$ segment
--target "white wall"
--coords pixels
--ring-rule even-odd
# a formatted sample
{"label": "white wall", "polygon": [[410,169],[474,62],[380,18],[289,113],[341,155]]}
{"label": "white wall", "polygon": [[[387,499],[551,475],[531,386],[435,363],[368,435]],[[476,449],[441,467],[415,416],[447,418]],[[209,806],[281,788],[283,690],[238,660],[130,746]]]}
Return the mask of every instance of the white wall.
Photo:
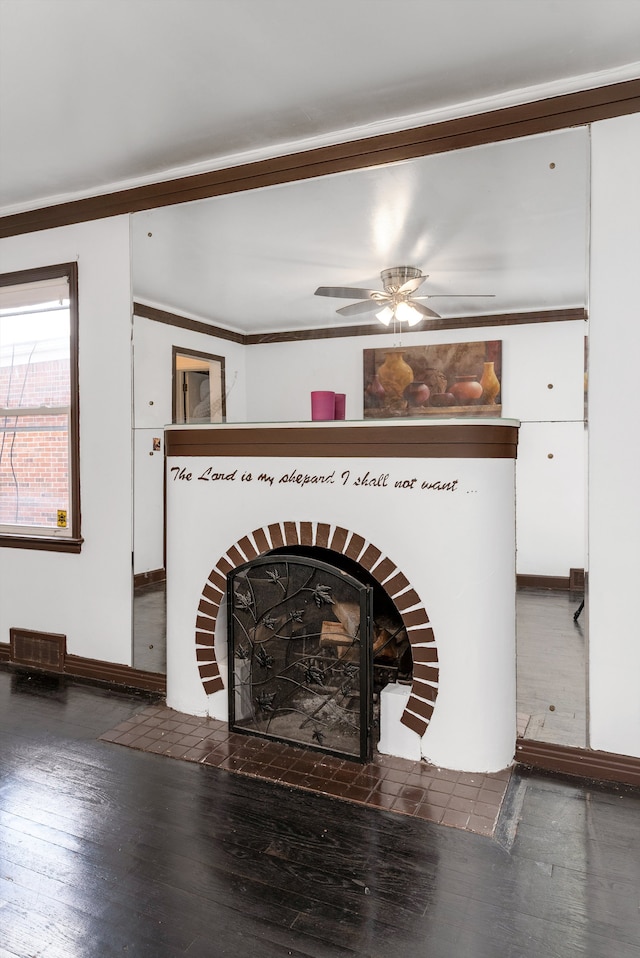
{"label": "white wall", "polygon": [[640,580],[640,430],[638,422],[638,378],[640,374],[640,312],[638,292],[638,266],[640,258],[640,114],[595,123],[592,128],[592,190],[589,395],[590,405],[589,531],[590,537],[589,611],[590,740],[591,747],[640,757],[640,611],[637,604]]}
{"label": "white wall", "polygon": [[[227,422],[240,422],[246,419],[244,361],[244,347],[236,343],[136,316],[134,320],[134,574],[143,573],[163,568],[163,526],[164,426],[172,421],[172,346],[176,346],[225,357]],[[161,439],[161,450],[153,453],[152,443],[154,436]]]}
{"label": "white wall", "polygon": [[[578,321],[406,334],[403,339],[404,346],[501,338],[503,344],[502,415],[521,420],[517,482],[518,573],[534,575],[568,576],[570,568],[585,568],[584,434],[583,413],[584,351],[585,321]],[[247,415],[249,421],[310,420],[310,390],[327,389],[347,393],[347,418],[362,418],[363,349],[395,345],[392,334],[253,346],[246,349]]]}
{"label": "white wall", "polygon": [[124,216],[0,240],[0,268],[2,273],[78,260],[79,278],[79,344],[81,531],[84,541],[80,555],[0,547],[0,641],[8,643],[11,626],[65,634],[69,653],[127,664],[131,661],[132,586],[131,579],[131,398],[130,369],[131,307],[129,231],[128,217]]}

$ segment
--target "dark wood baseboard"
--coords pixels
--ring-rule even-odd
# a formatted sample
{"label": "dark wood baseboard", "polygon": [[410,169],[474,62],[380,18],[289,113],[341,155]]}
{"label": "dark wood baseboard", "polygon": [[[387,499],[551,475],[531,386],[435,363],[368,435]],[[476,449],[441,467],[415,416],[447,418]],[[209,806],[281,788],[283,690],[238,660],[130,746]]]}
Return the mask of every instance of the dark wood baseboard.
{"label": "dark wood baseboard", "polygon": [[162,567],[161,569],[151,570],[144,573],[139,573],[134,575],[134,588],[166,580],[166,570]]}
{"label": "dark wood baseboard", "polygon": [[556,576],[528,575],[517,574],[516,579],[517,589],[536,589],[560,591],[570,591],[570,576]]}
{"label": "dark wood baseboard", "polygon": [[[63,669],[50,673],[57,675],[63,674],[72,677],[85,679],[125,689],[133,689],[166,694],[166,674],[142,671],[123,664],[106,662],[73,655],[66,655]],[[46,669],[37,669],[21,663],[11,662],[9,643],[0,643],[0,665],[18,669],[45,672],[50,671]]]}
{"label": "dark wood baseboard", "polygon": [[516,744],[516,763],[524,766],[600,782],[610,782],[640,787],[640,758],[601,751],[546,743],[518,738]]}

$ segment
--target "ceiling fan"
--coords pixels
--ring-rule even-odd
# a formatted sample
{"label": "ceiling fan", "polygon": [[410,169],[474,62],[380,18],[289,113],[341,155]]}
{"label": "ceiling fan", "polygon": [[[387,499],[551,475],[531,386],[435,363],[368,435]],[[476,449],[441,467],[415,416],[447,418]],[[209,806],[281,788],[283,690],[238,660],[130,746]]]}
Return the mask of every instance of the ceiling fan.
{"label": "ceiling fan", "polygon": [[[399,322],[407,322],[408,326],[414,326],[424,318],[441,318],[438,313],[430,309],[418,300],[445,297],[473,296],[473,294],[435,294],[418,296],[414,295],[427,278],[420,269],[410,266],[401,266],[382,270],[381,275],[384,290],[376,290],[346,287],[317,287],[315,295],[350,299],[361,298],[362,301],[337,309],[338,314],[350,316],[376,311],[376,318],[387,327],[393,319]],[[479,294],[473,298],[493,296],[493,294]]]}

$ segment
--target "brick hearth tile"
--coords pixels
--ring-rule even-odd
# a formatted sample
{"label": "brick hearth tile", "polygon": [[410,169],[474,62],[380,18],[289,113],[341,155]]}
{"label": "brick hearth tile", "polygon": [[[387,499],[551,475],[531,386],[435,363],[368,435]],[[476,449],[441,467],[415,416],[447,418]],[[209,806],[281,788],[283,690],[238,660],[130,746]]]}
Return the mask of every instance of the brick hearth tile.
{"label": "brick hearth tile", "polygon": [[447,806],[452,796],[448,793],[428,790],[426,799],[427,803],[435,807],[440,807],[443,811]]}
{"label": "brick hearth tile", "polygon": [[511,768],[507,768],[486,776],[487,779],[495,779],[503,782],[504,783],[509,781],[512,772]]}
{"label": "brick hearth tile", "polygon": [[397,769],[386,769],[385,780],[390,781],[406,784],[408,776],[410,773],[406,771]]}
{"label": "brick hearth tile", "polygon": [[450,797],[447,807],[449,809],[470,814],[474,811],[474,803],[469,799],[457,797],[455,794]]}
{"label": "brick hearth tile", "polygon": [[408,774],[413,771],[415,767],[415,763],[403,758],[383,754],[379,754],[375,760],[378,765],[388,768],[405,770]]}
{"label": "brick hearth tile", "polygon": [[231,771],[241,771],[245,763],[243,760],[231,755],[220,762],[217,767],[224,770]]}
{"label": "brick hearth tile", "polygon": [[482,790],[488,790],[502,794],[505,787],[505,780],[493,778],[488,776],[486,776],[482,786]]}
{"label": "brick hearth tile", "polygon": [[350,784],[354,782],[357,776],[357,772],[349,766],[344,766],[332,772],[331,779],[341,782]]}
{"label": "brick hearth tile", "polygon": [[183,758],[192,746],[177,743],[172,745],[165,751],[165,755],[175,758]]}
{"label": "brick hearth tile", "polygon": [[402,782],[391,781],[384,779],[377,784],[376,791],[387,794],[394,795],[398,795],[405,786]]}
{"label": "brick hearth tile", "polygon": [[373,788],[381,781],[384,780],[384,770],[376,766],[365,766],[356,778],[354,783],[356,784]]}
{"label": "brick hearth tile", "polygon": [[446,809],[441,820],[441,824],[450,825],[456,827],[465,829],[469,821],[469,814],[465,812],[461,812],[453,810]]}
{"label": "brick hearth tile", "polygon": [[491,820],[480,816],[471,815],[467,825],[467,829],[482,835],[492,836],[495,829],[495,819]]}
{"label": "brick hearth tile", "polygon": [[348,786],[343,783],[332,779],[324,782],[322,790],[324,794],[331,795],[335,797],[343,797],[344,791]]}
{"label": "brick hearth tile", "polygon": [[425,797],[425,793],[424,789],[410,786],[404,786],[398,795],[406,800],[417,804],[423,801]]}
{"label": "brick hearth tile", "polygon": [[499,805],[494,805],[481,802],[475,802],[473,805],[473,814],[495,820],[499,811]]}
{"label": "brick hearth tile", "polygon": [[457,779],[460,784],[473,786],[479,789],[484,783],[485,776],[482,774],[460,772]]}
{"label": "brick hearth tile", "polygon": [[434,779],[432,783],[429,787],[429,792],[436,792],[449,794],[453,794],[455,786],[455,782],[438,779]]}
{"label": "brick hearth tile", "polygon": [[466,798],[474,801],[477,797],[479,792],[479,788],[461,784],[459,782],[454,785],[454,795],[461,798]]}
{"label": "brick hearth tile", "polygon": [[504,790],[504,786],[499,790],[501,791],[494,790],[484,787],[481,788],[477,797],[477,801],[490,804],[501,804]]}
{"label": "brick hearth tile", "polygon": [[429,803],[422,803],[416,810],[414,817],[420,818],[438,824],[441,822],[445,809]]}
{"label": "brick hearth tile", "polygon": [[350,800],[365,803],[370,795],[371,791],[369,788],[356,785],[348,785],[342,793],[343,797]]}
{"label": "brick hearth tile", "polygon": [[458,771],[442,768],[434,767],[433,771],[434,777],[440,780],[457,782],[460,774]]}

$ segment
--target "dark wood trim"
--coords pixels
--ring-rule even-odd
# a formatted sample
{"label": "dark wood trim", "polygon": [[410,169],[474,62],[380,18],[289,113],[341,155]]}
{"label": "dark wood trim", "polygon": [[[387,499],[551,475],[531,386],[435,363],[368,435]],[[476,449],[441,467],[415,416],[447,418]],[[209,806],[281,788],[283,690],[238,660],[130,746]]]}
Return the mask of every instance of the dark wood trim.
{"label": "dark wood trim", "polygon": [[134,574],[133,583],[135,588],[136,588],[154,583],[161,582],[166,580],[166,572],[165,568],[161,568],[143,573]]}
{"label": "dark wood trim", "polygon": [[0,221],[0,237],[8,236],[217,196],[347,171],[577,126],[608,118],[640,112],[640,78],[557,96],[392,133],[377,135],[200,174],[183,177],[5,216]]}
{"label": "dark wood trim", "polygon": [[[587,320],[587,312],[583,307],[570,309],[535,311],[519,313],[460,317],[448,319],[426,319],[410,329],[403,330],[403,336],[410,338],[416,334],[427,331],[493,327],[581,320]],[[365,325],[332,327],[302,330],[290,330],[279,332],[248,334],[244,336],[244,345],[258,345],[297,341],[379,335],[389,332],[378,323]]]}
{"label": "dark wood trim", "polygon": [[127,688],[133,688],[162,693],[166,693],[166,674],[147,672],[122,664],[105,662],[74,655],[67,655],[65,662],[65,674],[72,676],[103,682]]}
{"label": "dark wood trim", "polygon": [[242,334],[210,324],[185,317],[175,313],[135,302],[133,306],[134,315],[143,318],[169,325],[222,339],[239,343],[244,345],[246,337]]}
{"label": "dark wood trim", "polygon": [[516,762],[520,765],[598,781],[613,782],[640,787],[640,758],[601,751],[566,746],[518,738],[516,744]]}
{"label": "dark wood trim", "polygon": [[79,424],[80,418],[78,342],[79,333],[78,284],[78,263],[73,261],[63,263],[0,274],[0,286],[4,287],[22,284],[36,283],[48,279],[66,278],[69,291],[70,336],[69,341],[69,374],[70,396],[69,419],[69,507],[70,517],[69,530],[72,534],[68,537],[34,534],[13,534],[0,535],[0,545],[9,548],[19,548],[80,554],[82,547],[80,493],[80,447]]}
{"label": "dark wood trim", "polygon": [[[51,674],[80,678],[99,683],[104,683],[122,688],[134,689],[165,694],[166,690],[166,675],[159,673],[153,673],[135,669],[123,664],[106,662],[68,654],[65,658],[64,669],[62,673],[52,671]],[[48,672],[48,669],[37,669],[31,666],[11,662],[10,655],[10,645],[6,643],[0,643],[0,665],[27,671]]]}
{"label": "dark wood trim", "polygon": [[[205,322],[193,320],[172,312],[134,302],[134,315],[169,325],[241,344],[245,346],[300,341],[368,336],[384,334],[386,330],[378,324],[356,325],[297,330],[274,331],[266,333],[247,334],[237,333]],[[403,331],[403,335],[412,336],[426,331],[546,323],[586,320],[589,315],[583,307],[563,309],[534,311],[518,313],[460,317],[450,319],[424,320],[413,328]]]}
{"label": "dark wood trim", "polygon": [[210,457],[233,456],[385,458],[517,458],[518,427],[510,424],[446,423],[417,425],[395,423],[375,426],[353,425],[342,427],[327,426],[261,427],[236,428],[232,427],[170,429],[165,431],[165,448],[167,457]]}
{"label": "dark wood trim", "polygon": [[542,589],[558,591],[570,591],[570,577],[518,574],[516,580],[518,589]]}
{"label": "dark wood trim", "polygon": [[82,550],[83,539],[47,537],[41,536],[26,537],[11,535],[2,535],[0,538],[0,548],[14,548],[56,552],[72,554],[80,554]]}

